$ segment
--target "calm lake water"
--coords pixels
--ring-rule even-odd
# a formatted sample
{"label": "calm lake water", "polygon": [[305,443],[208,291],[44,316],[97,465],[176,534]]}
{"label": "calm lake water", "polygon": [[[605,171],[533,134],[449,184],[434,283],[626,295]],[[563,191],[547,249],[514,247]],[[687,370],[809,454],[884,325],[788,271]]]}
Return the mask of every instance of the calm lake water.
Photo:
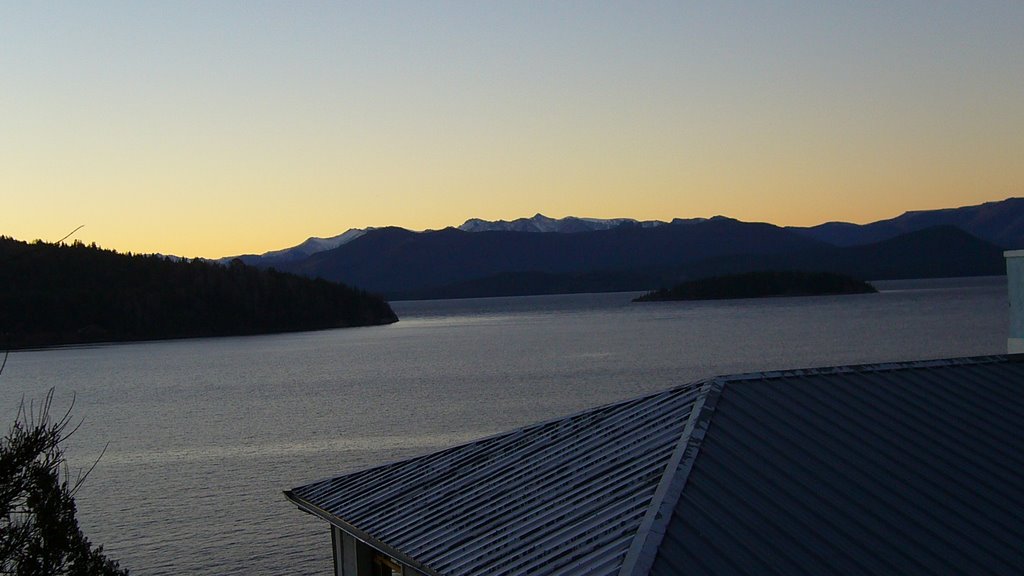
{"label": "calm lake water", "polygon": [[328,574],[332,568],[327,524],[297,510],[280,492],[314,480],[434,450],[541,420],[717,374],[1004,353],[1008,323],[1005,277],[876,283],[883,292],[873,295],[684,303],[630,304],[633,294],[579,295],[394,303],[402,322],[391,326],[266,336],[139,343],[12,353],[0,380],[0,417],[12,422],[20,399],[39,399],[55,386],[57,412],[75,399],[74,417],[84,422],[67,446],[73,468],[87,467],[109,446],[78,496],[80,518],[87,535],[136,574]]}

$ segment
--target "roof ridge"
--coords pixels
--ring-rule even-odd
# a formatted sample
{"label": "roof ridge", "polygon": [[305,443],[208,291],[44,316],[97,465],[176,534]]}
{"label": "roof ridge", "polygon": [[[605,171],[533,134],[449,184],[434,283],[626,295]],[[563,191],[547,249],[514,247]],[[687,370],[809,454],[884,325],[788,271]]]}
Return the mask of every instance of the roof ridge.
{"label": "roof ridge", "polygon": [[682,432],[673,454],[666,463],[665,471],[638,530],[618,572],[619,576],[643,576],[649,573],[675,507],[681,495],[710,423],[719,397],[728,381],[721,378],[711,378],[700,383],[701,389]]}

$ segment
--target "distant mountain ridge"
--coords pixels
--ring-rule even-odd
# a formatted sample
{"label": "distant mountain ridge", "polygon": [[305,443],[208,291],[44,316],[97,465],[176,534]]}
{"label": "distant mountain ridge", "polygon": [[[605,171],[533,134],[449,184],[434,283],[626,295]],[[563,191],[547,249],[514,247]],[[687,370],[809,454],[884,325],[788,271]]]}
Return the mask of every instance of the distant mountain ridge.
{"label": "distant mountain ridge", "polygon": [[910,211],[894,218],[861,225],[842,222],[831,222],[811,227],[789,227],[789,229],[815,239],[839,246],[851,246],[882,241],[904,234],[935,226],[948,225],[955,226],[977,237],[1007,249],[1024,248],[1024,198],[1010,198],[1005,200],[962,207],[936,210]]}
{"label": "distant mountain ridge", "polygon": [[284,270],[344,282],[395,299],[445,298],[606,291],[646,291],[701,277],[764,270],[826,271],[851,275],[867,280],[1001,274],[1004,270],[1001,248],[951,226],[932,227],[877,243],[850,247],[837,247],[770,224],[741,222],[724,217],[697,223],[682,222],[650,228],[624,225],[613,229],[574,233],[466,232],[452,227],[439,231],[413,232],[399,228],[380,228],[338,247],[286,265]]}
{"label": "distant mountain ridge", "polygon": [[1024,247],[1024,199],[1014,199],[946,210],[910,212],[893,219],[865,225],[834,223],[805,228],[746,222],[724,217],[646,221],[629,219],[549,218],[541,214],[511,221],[470,219],[459,227],[418,232],[399,228],[355,229],[330,239],[312,239],[292,249],[242,258],[247,263],[345,283],[395,299],[439,298],[599,291],[652,290],[699,277],[773,269],[835,272],[868,280],[907,278],[1004,274],[1002,249]]}
{"label": "distant mountain ridge", "polygon": [[220,258],[218,262],[226,264],[237,258],[246,264],[267,267],[280,263],[298,260],[319,252],[330,250],[357,238],[374,229],[375,228],[350,229],[343,233],[329,238],[311,237],[300,244],[292,247],[268,252],[258,255],[250,254]]}
{"label": "distant mountain ridge", "polygon": [[[467,232],[491,232],[496,231],[538,233],[574,233],[615,228],[622,225],[637,225],[643,227],[653,227],[666,224],[666,222],[655,220],[640,221],[630,218],[615,218],[611,219],[583,218],[571,216],[559,219],[550,218],[539,213],[530,218],[521,218],[510,221],[501,220],[491,221],[473,218],[467,220],[457,228]],[[316,253],[332,249],[351,241],[374,229],[373,227],[346,230],[343,234],[327,238],[312,237],[298,245],[288,248],[258,254],[247,254],[220,258],[216,261],[226,264],[237,258],[247,264],[267,267],[304,258]],[[687,222],[702,222],[704,218],[684,219],[675,219],[672,223]]]}
{"label": "distant mountain ridge", "polygon": [[596,271],[622,271],[640,268],[659,268],[696,260],[738,253],[779,253],[788,251],[825,249],[827,245],[768,224],[743,223],[732,219],[718,218],[695,224],[682,223],[649,228],[625,225],[610,229],[576,233],[466,232],[452,227],[437,231],[413,232],[399,228],[381,228],[332,250],[318,253],[282,268],[296,273],[333,279],[346,278],[348,283],[387,295],[408,295],[417,290],[438,288],[448,284],[510,272],[537,272],[549,274],[578,274]]}
{"label": "distant mountain ridge", "polygon": [[463,231],[470,232],[501,231],[510,232],[553,233],[574,233],[610,229],[626,224],[653,227],[662,225],[666,222],[655,220],[639,221],[629,218],[598,219],[594,218],[582,218],[571,216],[559,219],[553,219],[539,213],[530,218],[521,218],[510,221],[501,220],[493,221],[471,218],[457,228]]}
{"label": "distant mountain ridge", "polygon": [[[993,244],[1007,249],[1024,248],[1024,198],[1009,199],[956,208],[907,212],[894,218],[861,225],[843,222],[830,222],[810,227],[787,227],[787,229],[805,237],[842,247],[874,243],[934,226],[952,225]],[[696,224],[725,217],[674,219],[670,222],[655,220],[640,221],[630,218],[599,219],[570,216],[556,220],[539,213],[529,218],[490,221],[472,217],[456,228],[466,232],[577,233],[608,230],[622,226],[638,226],[644,228],[652,228],[669,224]],[[222,264],[238,258],[247,264],[267,267],[296,262],[318,253],[333,249],[359,238],[375,228],[354,228],[329,238],[312,237],[298,245],[261,254],[249,254],[218,259]]]}

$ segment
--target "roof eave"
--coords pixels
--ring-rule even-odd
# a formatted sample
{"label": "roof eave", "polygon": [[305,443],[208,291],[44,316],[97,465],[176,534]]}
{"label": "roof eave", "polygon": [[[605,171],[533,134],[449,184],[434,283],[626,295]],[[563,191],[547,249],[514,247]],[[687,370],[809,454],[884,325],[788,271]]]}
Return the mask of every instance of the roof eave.
{"label": "roof eave", "polygon": [[283,495],[301,510],[318,517],[372,547],[429,576],[444,576],[444,575],[399,550],[398,550],[338,517],[318,507],[304,499],[296,495],[290,490],[285,490]]}

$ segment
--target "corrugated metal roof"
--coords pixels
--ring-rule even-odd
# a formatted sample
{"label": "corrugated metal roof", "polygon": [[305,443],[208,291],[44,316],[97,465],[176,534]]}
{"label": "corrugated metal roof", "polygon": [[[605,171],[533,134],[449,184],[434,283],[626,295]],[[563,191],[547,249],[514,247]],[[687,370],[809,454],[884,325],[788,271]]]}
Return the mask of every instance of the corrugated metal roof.
{"label": "corrugated metal roof", "polygon": [[1024,371],[1024,364],[988,358],[980,359],[772,374],[720,379],[724,385],[708,432],[666,529],[650,574],[1024,574]]}
{"label": "corrugated metal roof", "polygon": [[761,573],[1024,574],[1024,439],[1018,424],[1024,420],[1024,364],[991,357],[741,375],[714,379],[599,408],[414,459],[311,484],[288,493],[293,501],[413,566],[434,574],[726,574]]}
{"label": "corrugated metal roof", "polygon": [[290,498],[341,527],[350,528],[372,544],[422,569],[451,576],[467,574],[617,574],[651,505],[667,471],[674,471],[680,458],[675,454],[693,413],[698,412],[707,387],[695,384],[652,395],[593,409],[569,417],[521,429],[429,455],[311,484],[291,491]]}

